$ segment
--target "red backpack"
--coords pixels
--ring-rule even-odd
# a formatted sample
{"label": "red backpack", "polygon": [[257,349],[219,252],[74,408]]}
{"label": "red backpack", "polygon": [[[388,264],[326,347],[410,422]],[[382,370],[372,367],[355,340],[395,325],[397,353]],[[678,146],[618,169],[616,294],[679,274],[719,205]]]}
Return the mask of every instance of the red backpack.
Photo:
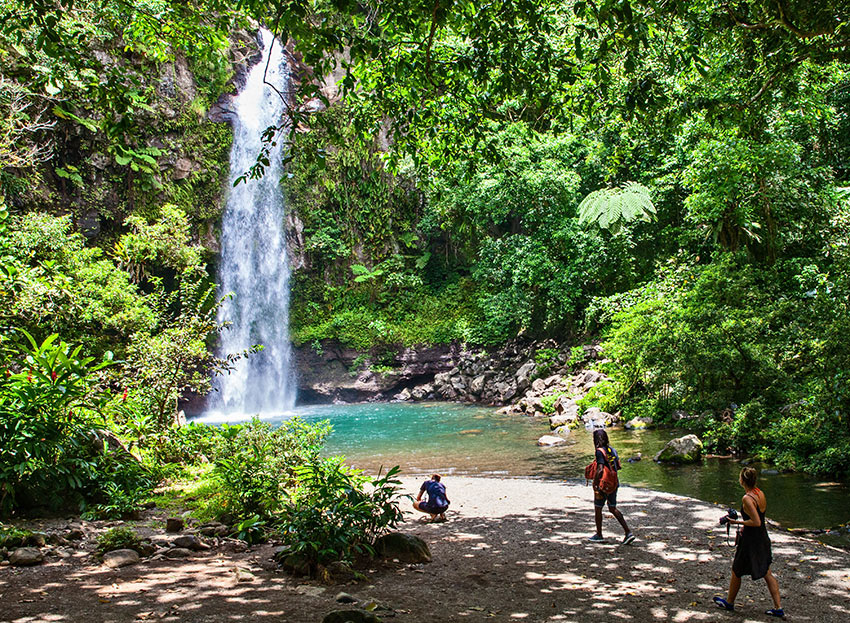
{"label": "red backpack", "polygon": [[[609,465],[608,454],[606,448],[597,448],[602,451],[605,457],[605,462],[603,466],[603,472],[599,484],[599,489],[603,494],[607,495],[614,492],[619,485],[617,471]],[[592,462],[585,467],[585,477],[586,481],[595,481],[597,470],[597,462],[595,458]]]}

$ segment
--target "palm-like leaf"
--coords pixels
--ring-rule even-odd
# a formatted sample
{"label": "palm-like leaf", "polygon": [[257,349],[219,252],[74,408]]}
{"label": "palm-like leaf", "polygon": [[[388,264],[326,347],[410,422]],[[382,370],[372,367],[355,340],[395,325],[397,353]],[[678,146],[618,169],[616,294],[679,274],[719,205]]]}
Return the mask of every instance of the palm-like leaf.
{"label": "palm-like leaf", "polygon": [[656,209],[652,202],[649,189],[640,183],[634,182],[626,182],[619,188],[611,188],[598,190],[591,193],[579,204],[579,220],[581,224],[596,223],[600,228],[616,232],[622,224],[636,220],[653,221],[656,215]]}

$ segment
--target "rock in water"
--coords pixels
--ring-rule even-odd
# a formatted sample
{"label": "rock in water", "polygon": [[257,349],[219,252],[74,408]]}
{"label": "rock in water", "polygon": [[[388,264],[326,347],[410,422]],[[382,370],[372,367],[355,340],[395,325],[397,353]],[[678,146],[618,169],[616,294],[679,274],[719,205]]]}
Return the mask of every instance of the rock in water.
{"label": "rock in water", "polygon": [[113,568],[118,568],[135,564],[139,562],[140,560],[139,554],[134,550],[130,549],[121,549],[108,552],[104,554],[103,559],[106,566]]}
{"label": "rock in water", "polygon": [[703,445],[699,438],[694,433],[686,436],[670,440],[664,447],[655,457],[655,462],[665,462],[679,464],[694,463],[699,461],[702,457]]}
{"label": "rock in water", "polygon": [[9,556],[9,561],[12,566],[32,566],[40,564],[43,562],[43,555],[39,549],[32,547],[22,547],[14,550]]}
{"label": "rock in water", "polygon": [[563,437],[551,435],[544,435],[538,439],[537,444],[539,446],[552,446],[561,444],[566,441]]}
{"label": "rock in water", "polygon": [[432,558],[428,545],[421,539],[415,536],[397,532],[393,532],[382,536],[375,542],[375,549],[378,554],[387,558],[397,558],[401,561],[411,563],[430,562]]}
{"label": "rock in water", "polygon": [[624,424],[624,428],[627,430],[631,430],[642,429],[649,427],[653,424],[653,419],[650,417],[640,417],[640,416],[631,419]]}
{"label": "rock in water", "polygon": [[364,610],[339,610],[330,612],[323,618],[322,623],[381,623],[381,619],[372,613]]}

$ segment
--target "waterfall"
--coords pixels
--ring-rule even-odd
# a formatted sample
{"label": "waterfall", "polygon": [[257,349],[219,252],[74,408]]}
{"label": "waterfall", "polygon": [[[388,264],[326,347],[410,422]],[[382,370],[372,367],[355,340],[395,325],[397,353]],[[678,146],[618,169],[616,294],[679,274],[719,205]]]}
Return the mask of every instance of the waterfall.
{"label": "waterfall", "polygon": [[289,268],[284,225],[285,205],[280,183],[282,172],[281,141],[270,151],[270,163],[261,179],[248,179],[234,187],[233,182],[253,165],[262,147],[262,134],[267,128],[281,124],[285,106],[278,93],[264,82],[264,78],[281,93],[287,92],[289,76],[281,45],[268,30],[262,29],[263,57],[250,71],[245,88],[235,99],[234,134],[230,157],[230,188],[222,223],[220,277],[220,293],[234,295],[222,303],[218,319],[232,324],[221,333],[220,350],[222,356],[243,351],[255,344],[263,344],[263,351],[237,361],[235,369],[214,379],[214,392],[210,397],[209,410],[222,415],[278,414],[294,407],[296,388],[291,362],[291,347],[289,339]]}

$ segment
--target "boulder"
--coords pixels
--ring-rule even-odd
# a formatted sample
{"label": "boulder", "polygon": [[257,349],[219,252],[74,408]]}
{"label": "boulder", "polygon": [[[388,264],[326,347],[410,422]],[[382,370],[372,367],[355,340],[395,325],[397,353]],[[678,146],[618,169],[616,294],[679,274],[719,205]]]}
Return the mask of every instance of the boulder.
{"label": "boulder", "polygon": [[644,429],[653,424],[653,419],[650,417],[635,417],[625,423],[623,427],[627,430]]}
{"label": "boulder", "polygon": [[486,382],[487,376],[486,374],[481,374],[472,379],[470,386],[470,390],[476,394],[480,394],[484,388]]}
{"label": "boulder", "polygon": [[538,439],[537,444],[539,446],[549,447],[565,443],[566,440],[560,436],[548,435],[544,435]]}
{"label": "boulder", "polygon": [[512,381],[508,381],[495,384],[494,389],[498,398],[499,402],[506,402],[516,395],[517,391],[518,391],[516,383]]}
{"label": "boulder", "polygon": [[157,546],[153,544],[150,540],[144,540],[139,542],[135,548],[139,555],[143,557],[148,557],[153,555],[157,550]]}
{"label": "boulder", "polygon": [[582,416],[582,418],[586,429],[603,428],[610,425],[614,419],[612,415],[603,411],[597,407],[591,407],[586,410]]}
{"label": "boulder", "polygon": [[409,388],[404,388],[403,390],[394,396],[394,399],[398,401],[408,401],[412,399],[412,394]]}
{"label": "boulder", "polygon": [[288,550],[284,550],[275,555],[275,560],[277,560],[283,569],[287,572],[297,577],[305,576],[309,576],[311,572],[311,566],[307,558],[301,554],[293,553],[288,553]]}
{"label": "boulder", "polygon": [[375,543],[375,550],[377,554],[386,558],[396,558],[404,562],[413,563],[430,562],[432,557],[427,543],[418,537],[412,535],[396,532],[392,532],[379,537]]}
{"label": "boulder", "polygon": [[426,399],[434,393],[434,387],[431,383],[427,383],[415,387],[411,392],[413,399],[418,400],[422,400]]}
{"label": "boulder", "polygon": [[531,376],[536,366],[535,361],[529,360],[518,369],[515,376],[518,390],[523,390],[529,386]]}
{"label": "boulder", "polygon": [[655,462],[665,462],[679,464],[693,463],[697,462],[701,459],[703,448],[703,444],[696,435],[691,434],[686,436],[670,440],[664,447],[655,457]]}
{"label": "boulder", "polygon": [[575,420],[567,417],[563,415],[556,414],[549,417],[549,421],[550,427],[553,430],[563,426],[570,426]]}
{"label": "boulder", "polygon": [[191,557],[193,552],[187,548],[174,547],[167,550],[164,554],[167,558],[174,559]]}
{"label": "boulder", "polygon": [[32,547],[22,547],[14,549],[9,556],[9,563],[13,566],[34,566],[42,563],[44,559],[43,555],[39,549]]}
{"label": "boulder", "polygon": [[183,535],[173,539],[173,545],[178,548],[184,548],[199,551],[211,549],[209,545],[201,541],[199,537],[195,535]]}
{"label": "boulder", "polygon": [[227,536],[231,531],[227,526],[219,522],[209,522],[200,526],[197,531],[201,535],[209,537],[216,536]]}
{"label": "boulder", "polygon": [[364,610],[348,609],[350,610],[339,610],[330,612],[322,619],[322,623],[380,623],[382,620],[372,613]]}
{"label": "boulder", "polygon": [[598,371],[592,370],[586,370],[582,376],[580,382],[586,386],[591,383],[598,383],[603,377]]}
{"label": "boulder", "polygon": [[547,377],[544,381],[545,387],[549,388],[555,385],[562,384],[563,380],[562,376],[558,374]]}
{"label": "boulder", "polygon": [[547,387],[545,380],[538,378],[533,381],[531,385],[532,390],[538,393],[542,393]]}
{"label": "boulder", "polygon": [[171,533],[176,533],[182,531],[184,526],[184,520],[179,517],[171,517],[167,519],[166,526],[166,532]]}
{"label": "boulder", "polygon": [[72,528],[65,534],[65,538],[70,541],[79,541],[84,539],[85,535],[82,529],[78,528]]}
{"label": "boulder", "polygon": [[135,550],[129,549],[119,549],[104,553],[103,559],[104,564],[111,568],[118,568],[131,565],[136,564],[140,561],[140,556]]}

